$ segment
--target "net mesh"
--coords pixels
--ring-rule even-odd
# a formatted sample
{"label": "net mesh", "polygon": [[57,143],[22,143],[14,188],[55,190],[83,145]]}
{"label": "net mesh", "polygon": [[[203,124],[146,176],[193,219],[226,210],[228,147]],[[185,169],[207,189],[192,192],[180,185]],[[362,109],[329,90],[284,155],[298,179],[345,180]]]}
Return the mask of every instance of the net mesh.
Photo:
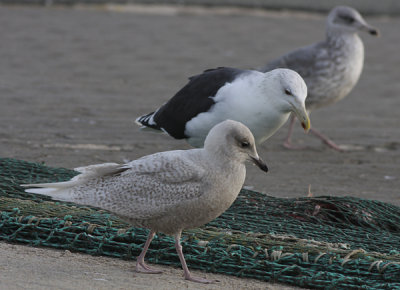
{"label": "net mesh", "polygon": [[[218,218],[201,228],[184,231],[182,244],[189,267],[211,272],[278,282],[304,287],[342,289],[400,289],[400,207],[382,202],[351,197],[335,197],[329,196],[293,198],[277,198],[243,189],[232,207]],[[75,176],[77,172],[62,168],[53,168],[40,164],[5,158],[0,158],[0,239],[16,243],[65,249],[96,255],[103,255],[127,259],[135,259],[147,238],[148,230],[132,227],[117,217],[104,210],[62,202],[52,201],[45,196],[26,193],[18,184],[63,181]],[[153,241],[146,257],[150,262],[181,267],[175,250],[173,238],[159,234]]]}

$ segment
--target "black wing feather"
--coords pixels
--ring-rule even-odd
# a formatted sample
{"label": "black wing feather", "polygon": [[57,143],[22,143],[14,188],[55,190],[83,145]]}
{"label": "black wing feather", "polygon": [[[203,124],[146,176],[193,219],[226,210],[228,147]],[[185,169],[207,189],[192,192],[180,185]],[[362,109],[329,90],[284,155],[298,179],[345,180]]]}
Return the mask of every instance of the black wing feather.
{"label": "black wing feather", "polygon": [[[208,69],[201,74],[190,77],[189,82],[155,113],[153,119],[157,125],[150,126],[153,128],[165,130],[168,134],[177,139],[187,138],[184,132],[186,123],[199,114],[208,111],[215,103],[211,97],[215,96],[219,89],[227,83],[231,82],[239,75],[245,72],[245,70],[225,67],[221,67],[214,69]],[[148,114],[147,119],[152,114]]]}

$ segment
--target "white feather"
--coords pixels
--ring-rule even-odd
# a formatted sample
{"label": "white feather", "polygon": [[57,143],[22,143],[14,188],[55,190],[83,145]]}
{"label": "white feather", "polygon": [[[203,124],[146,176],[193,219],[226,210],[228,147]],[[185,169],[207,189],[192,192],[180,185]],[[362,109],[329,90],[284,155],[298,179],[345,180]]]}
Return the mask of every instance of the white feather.
{"label": "white feather", "polygon": [[30,187],[24,192],[46,195],[58,200],[65,201],[73,201],[73,197],[71,197],[71,189],[77,186],[84,185],[88,180],[100,177],[105,175],[112,174],[120,170],[124,166],[116,163],[103,163],[105,164],[89,165],[91,166],[80,167],[73,169],[81,173],[68,181],[53,183],[27,184],[22,184],[21,187]]}

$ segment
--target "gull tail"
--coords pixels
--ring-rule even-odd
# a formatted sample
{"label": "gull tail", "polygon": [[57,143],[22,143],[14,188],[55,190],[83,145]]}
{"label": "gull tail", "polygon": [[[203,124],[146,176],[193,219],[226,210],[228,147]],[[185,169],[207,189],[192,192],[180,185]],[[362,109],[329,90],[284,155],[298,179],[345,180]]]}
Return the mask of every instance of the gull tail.
{"label": "gull tail", "polygon": [[92,179],[102,177],[115,175],[129,169],[129,167],[120,164],[114,163],[104,163],[106,164],[89,165],[91,166],[75,168],[76,172],[77,171],[81,173],[68,181],[52,183],[26,184],[21,184],[21,186],[26,188],[25,192],[44,195],[49,196],[54,199],[62,201],[74,202],[75,198],[74,193],[74,188],[77,186],[84,186],[86,182]]}
{"label": "gull tail", "polygon": [[71,181],[57,183],[53,183],[31,184],[24,184],[20,186],[25,187],[29,187],[24,192],[38,194],[49,196],[53,199],[64,201],[74,201],[73,198],[72,189],[75,184],[73,180],[69,180]]}
{"label": "gull tail", "polygon": [[162,128],[154,121],[154,116],[156,113],[157,112],[153,112],[139,117],[134,122],[140,126],[142,126],[141,129],[151,129],[160,130],[161,132]]}

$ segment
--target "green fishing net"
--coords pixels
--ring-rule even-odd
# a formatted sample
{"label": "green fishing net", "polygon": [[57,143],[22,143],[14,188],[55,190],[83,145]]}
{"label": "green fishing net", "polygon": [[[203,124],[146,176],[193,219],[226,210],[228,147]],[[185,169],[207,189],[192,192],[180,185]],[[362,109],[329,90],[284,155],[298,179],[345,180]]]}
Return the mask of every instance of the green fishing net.
{"label": "green fishing net", "polygon": [[[189,267],[211,272],[258,279],[271,282],[275,281],[303,287],[335,289],[400,289],[400,207],[378,201],[349,197],[335,197],[329,196],[293,198],[277,198],[256,192],[243,189],[232,207],[218,218],[203,227],[185,231],[182,237],[183,250]],[[133,227],[104,210],[69,203],[53,201],[44,196],[25,193],[19,184],[63,181],[75,176],[77,172],[62,168],[53,168],[40,164],[5,158],[0,158],[0,238],[9,242],[77,251],[94,255],[104,255],[126,259],[135,259],[147,238],[148,230]],[[150,262],[181,267],[175,250],[173,238],[158,233],[145,258]]]}

